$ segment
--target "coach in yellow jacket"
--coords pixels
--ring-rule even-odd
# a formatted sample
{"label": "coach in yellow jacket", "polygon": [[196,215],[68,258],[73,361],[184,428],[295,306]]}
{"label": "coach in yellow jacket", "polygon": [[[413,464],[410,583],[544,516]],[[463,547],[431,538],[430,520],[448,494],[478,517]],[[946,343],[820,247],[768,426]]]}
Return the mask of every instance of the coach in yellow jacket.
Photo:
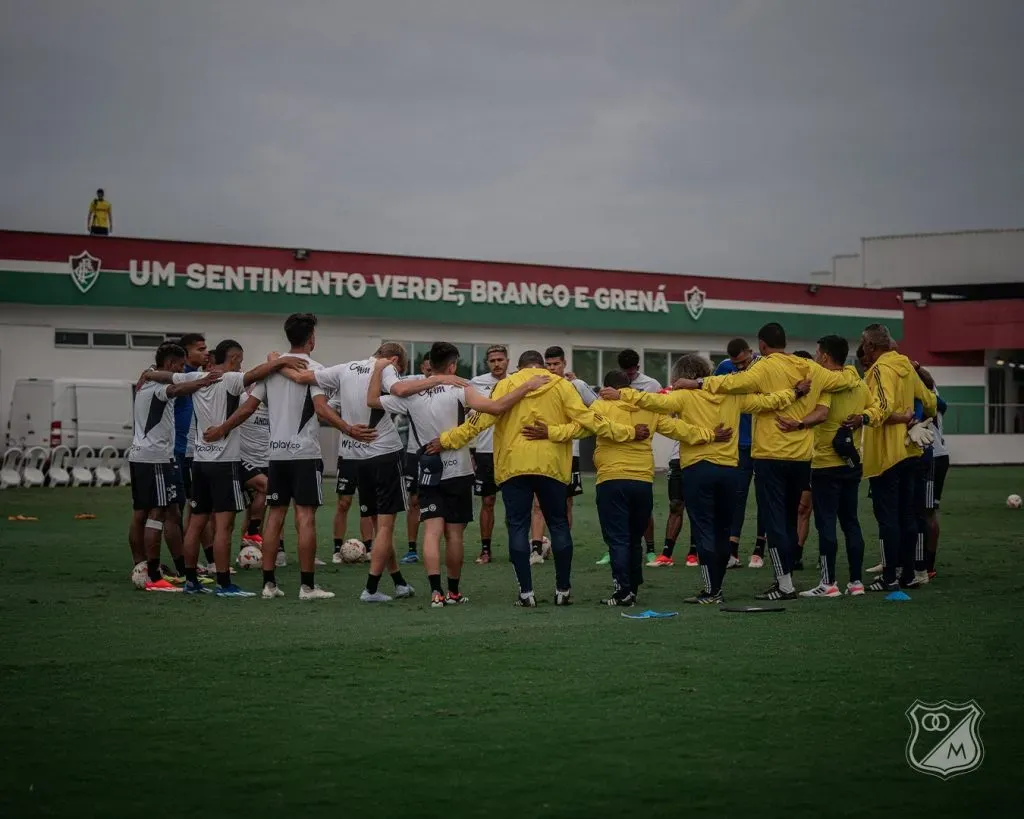
{"label": "coach in yellow jacket", "polygon": [[[595,448],[594,463],[597,470],[596,502],[603,538],[608,547],[613,580],[613,595],[602,601],[605,605],[627,607],[634,606],[643,578],[643,537],[653,510],[654,458],[651,439],[620,441],[599,437]],[[593,411],[615,423],[629,427],[637,424],[699,449],[716,440],[728,441],[733,431],[698,426],[645,409],[641,409],[626,400],[596,400],[590,405]],[[549,427],[541,421],[523,430],[524,436],[539,440],[566,441],[592,434],[577,422]],[[614,370],[605,375],[604,387],[633,394],[628,388],[631,380],[624,370]]]}
{"label": "coach in yellow jacket", "polygon": [[[572,453],[571,438],[559,442],[529,440],[522,431],[539,420],[554,425],[573,421],[597,435],[621,442],[649,437],[650,429],[640,424],[629,426],[613,422],[585,406],[575,388],[564,378],[552,377],[546,385],[530,393],[500,418],[484,414],[442,434],[437,444],[444,449],[457,449],[465,446],[483,429],[494,426],[494,457],[496,482],[500,487],[506,512],[510,554],[519,584],[518,606],[536,607],[533,589],[529,539],[533,497],[537,498],[550,533],[556,572],[555,605],[571,605],[571,571],[573,544],[566,511],[566,492],[571,476]],[[544,357],[537,351],[526,351],[519,359],[517,372],[497,382],[490,397],[496,400],[545,369]]]}

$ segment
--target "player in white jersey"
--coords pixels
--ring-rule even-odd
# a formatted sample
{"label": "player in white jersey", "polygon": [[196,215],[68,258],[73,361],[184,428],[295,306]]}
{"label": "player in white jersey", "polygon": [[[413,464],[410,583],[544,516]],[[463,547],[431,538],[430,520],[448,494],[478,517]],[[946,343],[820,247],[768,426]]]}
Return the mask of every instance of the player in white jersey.
{"label": "player in white jersey", "polygon": [[[434,455],[426,455],[423,448],[445,431],[465,422],[467,409],[499,416],[534,389],[546,383],[547,377],[537,376],[495,402],[469,386],[464,387],[442,384],[402,399],[383,393],[387,362],[378,360],[368,388],[367,402],[370,407],[410,417],[410,436],[418,444],[417,457],[421,517],[425,529],[423,555],[432,595],[431,604],[435,608],[468,602],[459,589],[464,552],[463,539],[465,527],[473,518],[473,468],[468,446]],[[431,369],[436,374],[454,377],[459,361],[459,349],[448,342],[435,342],[430,351]],[[447,595],[441,585],[440,566],[440,542],[443,534],[446,542]]]}
{"label": "player in white jersey", "polygon": [[[409,434],[408,417],[403,415],[396,415],[395,421],[401,435],[405,438],[406,444],[403,469],[407,496],[407,508],[406,515],[408,544],[406,553],[399,562],[403,564],[418,563],[417,545],[420,522],[420,511],[418,493],[417,447],[414,436]],[[423,355],[420,365],[420,373],[404,377],[409,380],[422,380],[432,375],[429,352]]]}
{"label": "player in white jersey", "polygon": [[[189,384],[159,384],[151,380],[153,370],[143,373],[133,397],[133,440],[129,452],[133,514],[129,537],[133,558],[145,557],[149,578],[145,590],[168,592],[181,590],[163,578],[159,560],[161,536],[166,526],[168,540],[178,571],[184,571],[180,522],[177,512],[178,498],[178,469],[174,459],[174,401],[176,397],[191,395],[204,386],[215,382],[219,376],[211,373]],[[185,352],[178,344],[166,343],[157,348],[155,359],[156,369],[181,373],[185,363]]]}
{"label": "player in white jersey", "polygon": [[[301,385],[283,374],[298,372],[286,366],[255,386],[248,400],[222,424],[204,432],[205,441],[218,441],[252,415],[261,403],[267,406],[270,423],[270,446],[268,460],[268,512],[263,541],[270,545],[263,550],[263,599],[273,599],[284,594],[277,584],[275,571],[276,553],[274,546],[280,542],[284,520],[290,505],[294,505],[300,572],[299,600],[329,599],[335,595],[315,585],[316,537],[316,510],[322,503],[322,483],[323,465],[319,438],[321,421],[349,434],[374,436],[371,430],[356,430],[329,407],[323,391],[314,385]],[[288,356],[302,359],[310,371],[322,366],[309,357],[315,346],[316,315],[311,314],[291,314],[283,325],[290,345]]]}
{"label": "player in white jersey", "polygon": [[[495,508],[497,493],[494,470],[493,427],[489,427],[480,433],[470,447],[475,473],[474,494],[481,498],[480,520],[481,552],[475,563],[486,564],[492,561],[492,540],[495,518]],[[484,396],[489,397],[495,386],[506,377],[509,363],[507,349],[504,345],[492,345],[485,351],[485,359],[489,372],[477,376],[470,381],[471,386]]]}
{"label": "player in white jersey", "polygon": [[[242,545],[263,549],[262,528],[266,505],[266,497],[269,447],[270,443],[269,414],[262,402],[255,412],[238,427],[243,488],[246,492],[248,512],[243,521]],[[246,390],[245,399],[250,397],[253,387],[251,386]]]}

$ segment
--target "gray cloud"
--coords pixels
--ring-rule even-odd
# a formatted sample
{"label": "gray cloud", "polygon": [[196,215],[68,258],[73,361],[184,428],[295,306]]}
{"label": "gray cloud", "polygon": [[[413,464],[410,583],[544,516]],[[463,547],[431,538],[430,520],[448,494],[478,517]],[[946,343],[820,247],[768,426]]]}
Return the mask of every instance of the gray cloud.
{"label": "gray cloud", "polygon": [[301,2],[180,0],[175,3],[19,1],[6,3],[0,34],[3,179],[0,224],[11,228],[81,231],[91,190],[103,185],[114,203],[118,234],[778,278],[803,278],[838,252],[855,250],[862,234],[1023,225],[1024,61],[1017,39],[1024,26],[1024,4],[1010,0],[857,0],[702,0],[695,2],[592,0]]}

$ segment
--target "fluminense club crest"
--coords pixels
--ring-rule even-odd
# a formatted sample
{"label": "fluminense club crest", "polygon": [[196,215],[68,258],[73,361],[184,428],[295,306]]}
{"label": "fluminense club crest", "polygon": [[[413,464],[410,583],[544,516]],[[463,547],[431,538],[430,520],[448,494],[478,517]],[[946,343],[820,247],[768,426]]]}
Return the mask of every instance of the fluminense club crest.
{"label": "fluminense club crest", "polygon": [[975,700],[964,703],[954,703],[944,700],[937,703],[926,703],[917,699],[905,713],[911,725],[911,733],[906,748],[906,760],[912,768],[945,780],[955,776],[975,770],[981,765],[984,757],[984,749],[978,728],[984,713]]}
{"label": "fluminense club crest", "polygon": [[689,313],[694,320],[698,320],[702,314],[705,306],[706,292],[702,290],[699,287],[695,286],[684,292],[686,307]]}
{"label": "fluminense club crest", "polygon": [[75,286],[84,294],[88,292],[97,281],[101,270],[101,259],[94,257],[87,250],[77,255],[69,257],[70,275]]}

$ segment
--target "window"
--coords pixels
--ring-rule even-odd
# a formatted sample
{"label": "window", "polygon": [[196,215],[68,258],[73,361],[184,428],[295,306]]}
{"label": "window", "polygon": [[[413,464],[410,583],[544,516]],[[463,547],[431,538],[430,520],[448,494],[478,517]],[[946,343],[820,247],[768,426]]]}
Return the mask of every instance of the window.
{"label": "window", "polygon": [[166,334],[137,333],[132,333],[130,337],[131,347],[136,349],[140,348],[147,349],[154,349],[166,340]]}
{"label": "window", "polygon": [[54,342],[56,347],[90,347],[113,348],[154,349],[166,341],[175,341],[182,335],[178,333],[148,332],[131,333],[124,331],[105,330],[101,331],[73,330],[57,329],[54,335]]}
{"label": "window", "polygon": [[97,347],[122,348],[127,348],[128,344],[127,339],[127,333],[122,333],[105,331],[103,332],[92,332],[92,346]]}
{"label": "window", "polygon": [[669,360],[670,356],[668,352],[645,351],[643,357],[643,372],[650,377],[656,379],[663,387],[669,382]]}
{"label": "window", "polygon": [[[480,344],[452,342],[459,350],[460,358],[456,373],[460,377],[469,379],[489,371],[486,362],[486,351],[490,344]],[[406,350],[409,361],[407,369],[404,375],[419,374],[420,370],[420,362],[425,354],[428,354],[433,342],[425,341],[410,342],[406,341],[399,341]]]}
{"label": "window", "polygon": [[592,385],[599,385],[604,379],[599,379],[598,374],[600,370],[600,351],[591,349],[574,349],[572,353],[572,369],[575,375],[586,383]]}
{"label": "window", "polygon": [[86,331],[60,330],[55,330],[55,346],[80,347],[88,347],[90,344],[90,334]]}

